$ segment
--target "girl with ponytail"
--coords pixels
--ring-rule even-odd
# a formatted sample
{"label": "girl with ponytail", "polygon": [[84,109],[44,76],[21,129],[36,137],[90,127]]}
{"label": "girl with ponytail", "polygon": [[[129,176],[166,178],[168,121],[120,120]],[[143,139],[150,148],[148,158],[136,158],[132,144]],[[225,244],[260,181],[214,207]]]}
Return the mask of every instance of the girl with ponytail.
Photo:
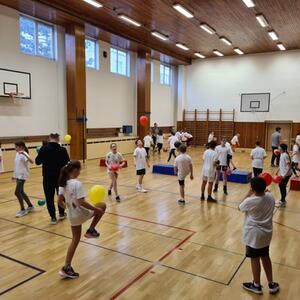
{"label": "girl with ponytail", "polygon": [[84,236],[87,238],[98,238],[100,235],[95,228],[105,212],[106,208],[105,203],[100,203],[95,206],[85,200],[86,196],[82,183],[78,180],[79,174],[80,176],[81,165],[79,161],[69,161],[61,170],[59,181],[59,190],[58,205],[63,208],[67,208],[67,215],[71,225],[72,235],[72,241],[68,249],[64,265],[59,272],[59,275],[63,278],[78,278],[79,274],[74,271],[71,265],[72,260],[81,237],[82,228],[82,224],[86,221],[92,218],[91,224]]}

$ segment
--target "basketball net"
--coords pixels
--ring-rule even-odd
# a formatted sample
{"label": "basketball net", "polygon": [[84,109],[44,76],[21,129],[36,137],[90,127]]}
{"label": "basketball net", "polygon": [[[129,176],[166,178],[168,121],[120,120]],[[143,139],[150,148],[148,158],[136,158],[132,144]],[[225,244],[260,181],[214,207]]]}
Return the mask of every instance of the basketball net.
{"label": "basketball net", "polygon": [[9,99],[10,97],[15,104],[17,101],[17,100],[21,99],[24,94],[22,93],[17,93],[11,92],[13,93],[9,93]]}

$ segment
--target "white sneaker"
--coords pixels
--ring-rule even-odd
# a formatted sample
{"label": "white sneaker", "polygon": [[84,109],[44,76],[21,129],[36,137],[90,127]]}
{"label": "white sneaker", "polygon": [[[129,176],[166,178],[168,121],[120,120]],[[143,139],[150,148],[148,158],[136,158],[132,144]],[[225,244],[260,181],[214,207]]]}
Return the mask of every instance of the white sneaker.
{"label": "white sneaker", "polygon": [[282,208],[286,207],[286,202],[279,201],[277,202],[276,202],[275,206],[278,208]]}
{"label": "white sneaker", "polygon": [[141,187],[138,185],[136,185],[136,189],[139,190]]}
{"label": "white sneaker", "polygon": [[29,206],[31,207],[27,207],[26,210],[28,213],[33,211],[35,208],[34,206]]}
{"label": "white sneaker", "polygon": [[141,187],[141,188],[138,189],[139,192],[143,193],[147,193],[148,191]]}
{"label": "white sneaker", "polygon": [[65,212],[64,215],[59,215],[59,219],[60,221],[64,220],[67,216],[67,215]]}
{"label": "white sneaker", "polygon": [[28,214],[28,212],[25,208],[24,210],[20,210],[20,211],[16,213],[16,216],[17,218],[22,217]]}

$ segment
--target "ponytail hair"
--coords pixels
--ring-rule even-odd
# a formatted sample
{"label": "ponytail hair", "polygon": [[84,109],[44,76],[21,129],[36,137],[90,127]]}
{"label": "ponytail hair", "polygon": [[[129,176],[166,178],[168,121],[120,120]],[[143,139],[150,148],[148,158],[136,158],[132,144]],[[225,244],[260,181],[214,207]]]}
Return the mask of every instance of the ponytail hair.
{"label": "ponytail hair", "polygon": [[81,165],[80,161],[69,161],[65,166],[61,168],[60,174],[59,178],[58,183],[60,187],[66,187],[67,183],[67,182],[70,178],[70,173],[71,173],[75,170],[79,170],[81,169]]}
{"label": "ponytail hair", "polygon": [[19,147],[23,148],[26,153],[29,154],[29,151],[25,143],[26,142],[21,141],[17,141],[16,143],[15,141],[15,146],[18,147]]}

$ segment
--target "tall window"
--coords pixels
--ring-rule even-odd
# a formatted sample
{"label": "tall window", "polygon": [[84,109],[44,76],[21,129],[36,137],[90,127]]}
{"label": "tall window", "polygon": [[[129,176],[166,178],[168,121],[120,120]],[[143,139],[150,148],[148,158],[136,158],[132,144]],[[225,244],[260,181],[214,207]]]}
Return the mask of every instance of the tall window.
{"label": "tall window", "polygon": [[160,83],[163,85],[170,85],[171,83],[171,68],[169,66],[163,65],[161,63],[160,68]]}
{"label": "tall window", "polygon": [[86,38],[85,41],[85,53],[86,67],[97,69],[98,69],[99,66],[98,57],[97,41],[92,39]]}
{"label": "tall window", "polygon": [[55,35],[54,26],[26,17],[20,15],[20,48],[22,52],[26,54],[40,56],[45,57],[49,59],[55,59]]}
{"label": "tall window", "polygon": [[113,74],[114,73],[125,76],[130,76],[130,57],[129,53],[126,52],[118,49],[112,48],[110,50],[110,70]]}

